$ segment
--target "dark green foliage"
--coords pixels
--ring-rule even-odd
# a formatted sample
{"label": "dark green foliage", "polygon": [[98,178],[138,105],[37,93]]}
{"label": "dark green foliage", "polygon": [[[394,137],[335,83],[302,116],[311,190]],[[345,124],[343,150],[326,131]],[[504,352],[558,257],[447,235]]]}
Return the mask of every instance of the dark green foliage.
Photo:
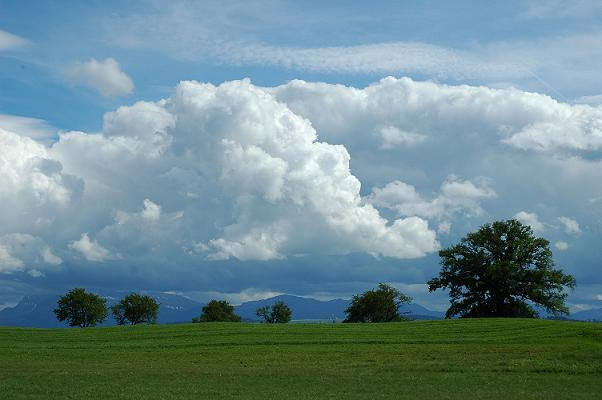
{"label": "dark green foliage", "polygon": [[69,326],[78,326],[83,328],[93,326],[103,322],[107,317],[108,312],[106,305],[106,300],[95,294],[86,292],[84,288],[74,288],[65,295],[59,298],[57,306],[53,311],[59,321],[68,321]]}
{"label": "dark green foliage", "polygon": [[380,283],[377,290],[373,289],[365,292],[360,295],[354,295],[351,301],[351,305],[345,310],[347,316],[344,322],[396,322],[403,321],[408,319],[399,313],[399,306],[404,303],[408,303],[413,299],[387,284]]}
{"label": "dark green foliage", "polygon": [[241,320],[240,316],[234,314],[234,307],[226,301],[211,300],[207,305],[203,306],[202,311],[200,318],[194,318],[192,322],[240,322]]}
{"label": "dark green foliage", "polygon": [[537,313],[528,302],[537,304],[556,315],[569,313],[565,303],[566,295],[565,288],[575,288],[575,279],[558,269],[553,269],[554,265],[548,240],[534,236],[531,228],[515,220],[506,220],[484,225],[476,232],[470,233],[457,244],[439,252],[442,267],[439,277],[429,280],[429,292],[442,288],[449,289],[451,307],[447,311],[446,316],[475,317],[536,317]]}
{"label": "dark green foliage", "polygon": [[159,309],[159,305],[156,300],[149,296],[136,293],[131,293],[123,298],[120,302],[116,304],[111,308],[113,316],[119,325],[124,325],[127,323],[134,325],[142,323],[156,323]]}
{"label": "dark green foliage", "polygon": [[281,301],[278,301],[271,306],[271,308],[268,306],[261,307],[256,310],[256,315],[263,318],[266,323],[286,323],[290,322],[292,313],[291,309],[289,308],[287,304]]}

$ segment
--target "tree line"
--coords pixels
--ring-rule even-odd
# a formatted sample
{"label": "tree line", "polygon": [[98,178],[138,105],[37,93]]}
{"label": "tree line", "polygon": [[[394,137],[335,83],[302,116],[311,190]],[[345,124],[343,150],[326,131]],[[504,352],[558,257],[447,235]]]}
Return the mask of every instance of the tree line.
{"label": "tree line", "polygon": [[[534,306],[538,306],[555,316],[569,313],[566,304],[567,290],[576,287],[575,278],[556,269],[548,241],[535,236],[531,227],[513,219],[483,225],[478,231],[467,234],[458,244],[439,251],[441,269],[438,276],[428,281],[429,293],[442,289],[449,291],[450,305],[445,318],[460,317],[520,317],[533,318],[539,316]],[[400,312],[400,307],[413,299],[388,284],[380,283],[377,288],[353,296],[347,309],[345,322],[391,322],[409,320],[407,316]],[[54,311],[60,321],[68,321],[70,326],[88,327],[101,323],[108,317],[107,300],[77,287],[59,299],[58,306]],[[156,322],[159,305],[153,298],[132,292],[110,309],[118,325]],[[203,309],[199,318],[194,318],[192,322],[240,322],[241,318],[234,313],[234,307],[225,300],[211,300]],[[292,310],[282,301],[256,309],[256,315],[266,323],[286,323],[291,320]]]}

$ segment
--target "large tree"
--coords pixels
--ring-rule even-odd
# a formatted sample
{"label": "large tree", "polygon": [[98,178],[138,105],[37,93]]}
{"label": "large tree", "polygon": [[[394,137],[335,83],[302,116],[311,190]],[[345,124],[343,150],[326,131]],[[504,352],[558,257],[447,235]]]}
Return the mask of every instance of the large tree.
{"label": "large tree", "polygon": [[78,326],[82,328],[94,326],[103,322],[106,318],[108,313],[105,299],[93,293],[86,292],[84,288],[74,288],[65,295],[60,297],[57,304],[57,308],[53,311],[59,321],[67,321],[70,326]]}
{"label": "large tree", "polygon": [[155,299],[149,296],[136,293],[131,293],[126,296],[118,303],[111,308],[113,316],[119,326],[128,323],[134,325],[142,323],[155,323],[157,319],[159,309],[159,305]]}
{"label": "large tree", "polygon": [[409,320],[399,312],[399,307],[403,304],[409,303],[412,299],[395,288],[384,283],[380,283],[377,289],[373,289],[365,292],[359,295],[353,295],[350,306],[345,310],[346,316],[345,322],[396,322]]}
{"label": "large tree", "polygon": [[242,318],[234,313],[234,308],[229,302],[225,301],[211,300],[208,304],[202,307],[202,313],[200,317],[193,319],[193,322],[240,322]]}
{"label": "large tree", "polygon": [[555,269],[551,251],[547,240],[535,236],[530,226],[521,224],[518,220],[506,220],[484,225],[476,232],[470,233],[457,244],[439,252],[442,268],[438,277],[428,282],[430,292],[440,289],[449,289],[450,301],[451,305],[446,314],[447,319],[454,316],[467,317],[538,317],[533,305],[537,305],[556,315],[569,313],[565,301],[567,294],[565,288],[575,288],[575,279],[570,275],[565,274],[559,269]]}
{"label": "large tree", "polygon": [[276,301],[271,307],[267,306],[261,307],[256,310],[256,315],[263,318],[266,323],[287,323],[291,321],[292,311],[289,306],[285,303],[281,301]]}

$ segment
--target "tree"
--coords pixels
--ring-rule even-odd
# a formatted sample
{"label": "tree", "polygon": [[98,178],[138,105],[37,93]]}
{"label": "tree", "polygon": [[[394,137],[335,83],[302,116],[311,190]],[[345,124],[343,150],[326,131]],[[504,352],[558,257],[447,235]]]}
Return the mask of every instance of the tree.
{"label": "tree", "polygon": [[440,289],[449,289],[450,301],[451,305],[446,314],[447,318],[458,315],[462,317],[536,317],[537,313],[531,304],[537,304],[555,315],[568,314],[568,309],[564,303],[567,295],[564,288],[575,288],[575,278],[555,268],[548,240],[534,236],[532,229],[516,220],[506,220],[484,225],[476,232],[470,233],[457,244],[439,252],[442,268],[438,278],[431,279],[428,283],[430,292]]}
{"label": "tree", "polygon": [[94,326],[104,321],[107,317],[108,312],[105,299],[95,294],[86,292],[84,288],[74,288],[65,295],[60,297],[57,304],[57,308],[53,311],[59,321],[68,321],[69,326],[78,326],[82,328]]}
{"label": "tree", "polygon": [[286,323],[290,322],[291,318],[292,312],[288,305],[282,301],[278,301],[271,306],[267,306],[261,307],[256,310],[256,315],[263,318],[266,323]]}
{"label": "tree", "polygon": [[408,320],[405,316],[401,315],[398,308],[403,304],[410,303],[412,299],[393,287],[384,283],[380,283],[377,290],[373,289],[352,297],[351,304],[345,311],[347,315],[344,322],[396,322]]}
{"label": "tree", "polygon": [[119,325],[124,325],[129,322],[129,324],[134,325],[142,323],[156,323],[159,309],[159,305],[155,299],[149,296],[136,293],[131,293],[126,296],[118,303],[114,305],[111,309],[114,318]]}
{"label": "tree", "polygon": [[225,301],[211,300],[208,304],[202,307],[202,313],[200,317],[193,319],[193,322],[240,322],[242,318],[234,313],[234,308],[229,302]]}

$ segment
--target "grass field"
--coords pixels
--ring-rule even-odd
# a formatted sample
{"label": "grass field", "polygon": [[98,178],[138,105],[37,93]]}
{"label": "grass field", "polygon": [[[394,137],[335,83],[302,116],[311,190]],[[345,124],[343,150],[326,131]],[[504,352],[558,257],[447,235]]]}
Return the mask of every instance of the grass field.
{"label": "grass field", "polygon": [[75,329],[42,329],[0,328],[0,399],[27,398],[97,399],[114,398],[133,399],[210,398],[273,399],[360,398],[437,399],[602,399],[602,324],[533,320],[482,319],[478,320],[424,321],[390,324],[298,324],[277,326],[258,324],[201,324]]}

